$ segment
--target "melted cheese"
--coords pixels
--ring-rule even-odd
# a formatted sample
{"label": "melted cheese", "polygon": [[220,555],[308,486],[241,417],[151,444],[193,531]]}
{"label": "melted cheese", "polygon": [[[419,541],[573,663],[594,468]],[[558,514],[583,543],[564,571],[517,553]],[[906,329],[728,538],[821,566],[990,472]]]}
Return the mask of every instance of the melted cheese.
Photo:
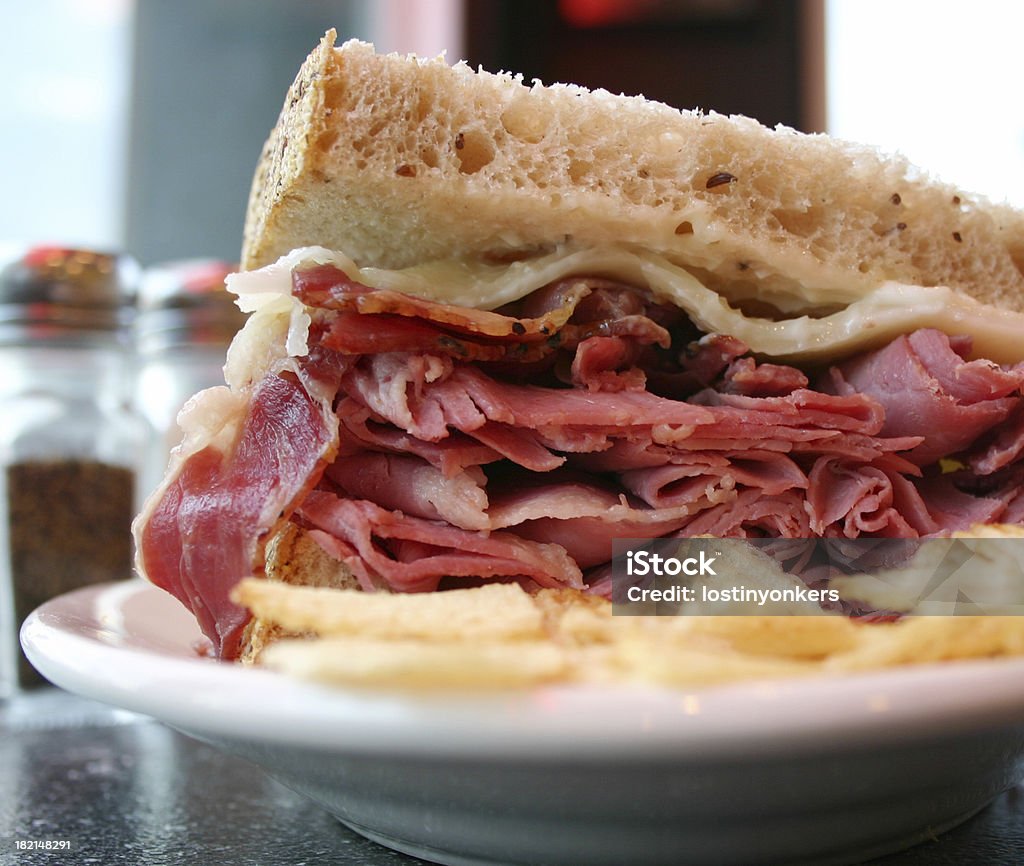
{"label": "melted cheese", "polygon": [[[805,308],[846,304],[841,310],[819,317],[798,315],[780,320],[751,317],[729,305],[726,299],[703,284],[694,274],[654,253],[622,247],[582,248],[567,245],[545,255],[504,265],[453,259],[397,270],[360,268],[344,254],[315,246],[296,250],[266,268],[229,277],[228,286],[237,296],[242,311],[259,313],[243,332],[280,328],[283,317],[288,321],[287,351],[293,355],[305,354],[309,320],[301,303],[291,297],[291,272],[296,266],[331,263],[363,285],[400,291],[446,303],[491,310],[521,298],[551,282],[571,276],[603,276],[648,288],[658,299],[678,304],[704,332],[734,335],[760,355],[795,361],[831,360],[886,341],[920,327],[934,327],[952,335],[972,336],[975,355],[1008,364],[1024,359],[1024,314],[987,306],[947,287],[923,287],[888,281],[867,292],[833,288],[817,290],[804,284],[794,291],[794,305]],[[242,376],[242,349],[234,350],[237,364],[229,354],[228,370],[235,368],[234,377]]]}

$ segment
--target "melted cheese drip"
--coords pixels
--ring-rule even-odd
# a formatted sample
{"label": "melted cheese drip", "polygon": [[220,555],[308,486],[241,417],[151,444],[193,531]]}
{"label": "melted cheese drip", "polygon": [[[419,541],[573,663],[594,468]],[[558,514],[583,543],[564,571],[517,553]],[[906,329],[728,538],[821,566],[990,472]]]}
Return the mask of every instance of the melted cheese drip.
{"label": "melted cheese drip", "polygon": [[[1024,314],[988,306],[948,287],[924,287],[888,281],[865,293],[859,291],[844,309],[822,317],[803,315],[777,320],[746,316],[687,270],[651,252],[620,247],[581,248],[568,245],[541,256],[504,265],[456,259],[432,262],[401,270],[361,268],[342,253],[316,247],[298,249],[265,268],[228,277],[228,288],[237,294],[241,310],[255,313],[230,351],[225,371],[229,383],[240,383],[252,375],[253,343],[265,348],[267,330],[277,332],[287,323],[286,351],[292,355],[305,354],[309,319],[302,304],[291,296],[291,272],[295,267],[332,263],[354,280],[370,287],[394,290],[450,304],[491,310],[521,298],[551,282],[571,276],[603,276],[647,288],[661,300],[676,303],[704,332],[734,335],[758,354],[791,361],[833,360],[922,327],[933,327],[952,335],[972,336],[975,355],[1006,364],[1024,359]],[[802,285],[798,300],[807,307],[834,305],[843,294],[834,288],[818,290]]]}

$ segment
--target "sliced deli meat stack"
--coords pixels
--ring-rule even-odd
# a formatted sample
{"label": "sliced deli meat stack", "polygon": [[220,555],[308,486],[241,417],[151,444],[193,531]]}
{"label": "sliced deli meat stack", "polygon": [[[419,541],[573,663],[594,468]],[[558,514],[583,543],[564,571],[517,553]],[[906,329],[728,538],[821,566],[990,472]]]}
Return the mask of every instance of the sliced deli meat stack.
{"label": "sliced deli meat stack", "polygon": [[140,525],[140,554],[150,577],[191,607],[223,657],[236,656],[247,614],[227,597],[238,577],[260,572],[265,541],[287,521],[297,526],[368,591],[418,592],[491,580],[516,581],[527,587],[588,587],[606,576],[613,538],[697,535],[771,537],[922,537],[998,521],[1021,491],[1015,475],[1022,378],[1021,370],[967,357],[970,342],[924,328],[821,371],[758,360],[732,335],[702,335],[687,317],[641,288],[595,276],[557,281],[498,311],[472,310],[361,284],[335,266],[294,269],[290,295],[306,314],[303,353],[274,361],[260,380],[240,384],[231,400],[214,390],[192,406],[194,432]]}

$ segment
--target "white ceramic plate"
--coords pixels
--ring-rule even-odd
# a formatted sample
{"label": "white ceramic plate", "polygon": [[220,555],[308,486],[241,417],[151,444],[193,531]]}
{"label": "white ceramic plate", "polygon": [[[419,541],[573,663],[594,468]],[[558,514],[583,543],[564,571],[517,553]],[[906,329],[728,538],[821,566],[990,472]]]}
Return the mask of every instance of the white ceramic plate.
{"label": "white ceramic plate", "polygon": [[314,799],[354,829],[391,847],[442,863],[672,864],[851,863],[911,845],[969,817],[1014,781],[1014,764],[1024,753],[1024,660],[922,667],[854,677],[753,684],[687,692],[648,689],[555,687],[516,692],[434,695],[327,688],[203,658],[199,631],[190,615],[164,592],[135,580],[76,591],[41,606],[22,627],[22,642],[31,661],[52,681],[70,691],[153,716],[182,731],[260,764],[282,782]]}

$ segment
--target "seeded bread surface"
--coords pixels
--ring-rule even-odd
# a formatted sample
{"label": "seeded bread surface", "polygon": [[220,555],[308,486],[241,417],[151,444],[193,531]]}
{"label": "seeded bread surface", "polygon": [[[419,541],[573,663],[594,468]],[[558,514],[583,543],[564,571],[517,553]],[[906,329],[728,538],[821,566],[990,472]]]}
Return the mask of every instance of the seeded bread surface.
{"label": "seeded bread surface", "polygon": [[341,249],[363,266],[398,267],[449,256],[508,258],[547,248],[568,238],[584,244],[625,243],[648,248],[699,272],[709,285],[730,295],[751,296],[755,286],[815,285],[868,290],[886,279],[924,286],[948,285],[988,303],[1024,310],[1024,214],[928,178],[902,158],[822,136],[768,129],[748,118],[676,110],[659,103],[566,85],[526,85],[517,77],[449,66],[442,60],[375,54],[372,46],[355,41],[336,48],[330,31],[303,65],[265,147],[250,196],[242,257],[245,269],[261,266],[294,248],[312,243]]}

